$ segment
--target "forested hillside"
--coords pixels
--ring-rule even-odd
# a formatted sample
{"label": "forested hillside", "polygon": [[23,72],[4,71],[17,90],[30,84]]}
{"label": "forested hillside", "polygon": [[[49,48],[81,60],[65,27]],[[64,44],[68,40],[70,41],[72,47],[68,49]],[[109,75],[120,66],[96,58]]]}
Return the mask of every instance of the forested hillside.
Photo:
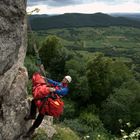
{"label": "forested hillside", "polygon": [[124,17],[115,17],[105,14],[101,13],[89,14],[85,14],[71,13],[73,14],[65,13],[67,14],[51,16],[46,15],[42,15],[38,16],[37,15],[29,17],[32,29],[37,30],[44,30],[52,28],[63,28],[68,27],[66,28],[75,27],[92,27],[99,26],[103,27],[114,26],[125,26],[136,27],[140,27],[140,21],[135,20],[126,18]]}
{"label": "forested hillside", "polygon": [[112,13],[109,15],[117,17],[125,17],[131,19],[140,21],[140,13]]}
{"label": "forested hillside", "polygon": [[[47,76],[60,82],[64,75],[71,75],[73,80],[70,86],[70,92],[67,96],[63,98],[65,105],[64,113],[56,124],[59,122],[58,133],[53,138],[53,140],[80,140],[88,139],[91,140],[138,140],[140,133],[140,110],[139,112],[140,104],[140,47],[140,28],[118,26],[111,26],[107,27],[77,27],[42,30],[34,31],[34,35],[29,33],[28,48],[25,63],[28,69],[30,78],[35,70],[37,70],[36,64],[36,59],[33,48],[34,41],[36,42],[43,63],[47,72]],[[107,18],[104,19],[113,19],[110,16],[101,14],[96,14]],[[40,21],[40,26],[47,28]],[[78,22],[76,25],[80,24],[76,19],[71,22]],[[52,24],[55,23],[55,17],[53,22],[50,20]],[[31,94],[30,85],[29,84],[29,91]],[[63,27],[57,23],[58,27]],[[69,13],[64,16],[69,16]],[[103,17],[99,19],[102,21]]]}

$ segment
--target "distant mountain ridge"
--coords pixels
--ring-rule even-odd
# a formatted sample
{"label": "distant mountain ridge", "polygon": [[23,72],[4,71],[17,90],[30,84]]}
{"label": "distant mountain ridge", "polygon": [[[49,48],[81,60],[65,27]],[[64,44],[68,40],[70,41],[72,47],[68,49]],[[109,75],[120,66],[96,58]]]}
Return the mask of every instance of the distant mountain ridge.
{"label": "distant mountain ridge", "polygon": [[45,30],[53,28],[62,28],[79,27],[97,27],[102,26],[100,27],[113,26],[127,26],[136,27],[140,28],[140,21],[123,17],[119,17],[113,16],[106,14],[101,13],[89,14],[71,13],[65,13],[67,14],[57,15],[50,16],[48,15],[34,15],[29,18],[30,23],[33,30]]}
{"label": "distant mountain ridge", "polygon": [[140,21],[140,13],[112,13],[109,15],[116,17],[123,17],[131,19]]}

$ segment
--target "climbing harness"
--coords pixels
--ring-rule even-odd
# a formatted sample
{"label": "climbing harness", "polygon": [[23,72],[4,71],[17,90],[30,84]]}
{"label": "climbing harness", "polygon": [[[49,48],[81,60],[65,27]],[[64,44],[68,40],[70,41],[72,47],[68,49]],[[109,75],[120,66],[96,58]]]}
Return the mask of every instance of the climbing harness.
{"label": "climbing harness", "polygon": [[[64,103],[58,95],[53,93],[50,93],[50,94],[44,97],[40,98],[37,98],[33,100],[38,101],[40,100],[42,103],[39,109],[39,112],[44,115],[47,114],[45,115],[49,115],[55,117],[59,117],[63,112],[64,107]],[[44,111],[45,108],[45,113]]]}
{"label": "climbing harness", "polygon": [[36,100],[34,101],[41,100],[43,102],[39,110],[39,112],[41,112],[45,104],[49,97],[50,98],[51,98],[55,100],[56,98],[57,100],[57,96],[54,95],[56,94],[51,93],[50,94],[44,97],[40,98],[33,99]]}

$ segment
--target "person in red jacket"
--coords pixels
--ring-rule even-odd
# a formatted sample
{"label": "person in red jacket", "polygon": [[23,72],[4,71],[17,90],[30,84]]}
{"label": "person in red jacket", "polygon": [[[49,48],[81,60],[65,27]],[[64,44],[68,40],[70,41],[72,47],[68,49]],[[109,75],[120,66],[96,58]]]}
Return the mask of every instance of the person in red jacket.
{"label": "person in red jacket", "polygon": [[[30,114],[25,117],[24,119],[27,121],[31,119],[35,119],[34,123],[33,124],[24,137],[29,137],[33,134],[35,130],[41,123],[45,115],[49,115],[46,108],[41,105],[43,104],[42,101],[39,99],[42,99],[47,96],[49,96],[52,92],[62,97],[68,94],[68,83],[70,83],[72,79],[71,78],[70,76],[65,76],[61,82],[57,82],[50,79],[44,77],[39,73],[35,73],[32,78],[33,88],[33,98],[35,98],[31,101],[31,105]],[[39,111],[39,114],[36,119],[36,111],[37,107]]]}

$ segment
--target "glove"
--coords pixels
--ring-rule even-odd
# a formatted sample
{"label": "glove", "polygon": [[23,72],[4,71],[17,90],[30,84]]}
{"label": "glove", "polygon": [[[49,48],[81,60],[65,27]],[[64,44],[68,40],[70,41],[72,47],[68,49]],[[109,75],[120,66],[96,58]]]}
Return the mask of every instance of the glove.
{"label": "glove", "polygon": [[54,88],[50,88],[50,92],[55,92],[57,90]]}

